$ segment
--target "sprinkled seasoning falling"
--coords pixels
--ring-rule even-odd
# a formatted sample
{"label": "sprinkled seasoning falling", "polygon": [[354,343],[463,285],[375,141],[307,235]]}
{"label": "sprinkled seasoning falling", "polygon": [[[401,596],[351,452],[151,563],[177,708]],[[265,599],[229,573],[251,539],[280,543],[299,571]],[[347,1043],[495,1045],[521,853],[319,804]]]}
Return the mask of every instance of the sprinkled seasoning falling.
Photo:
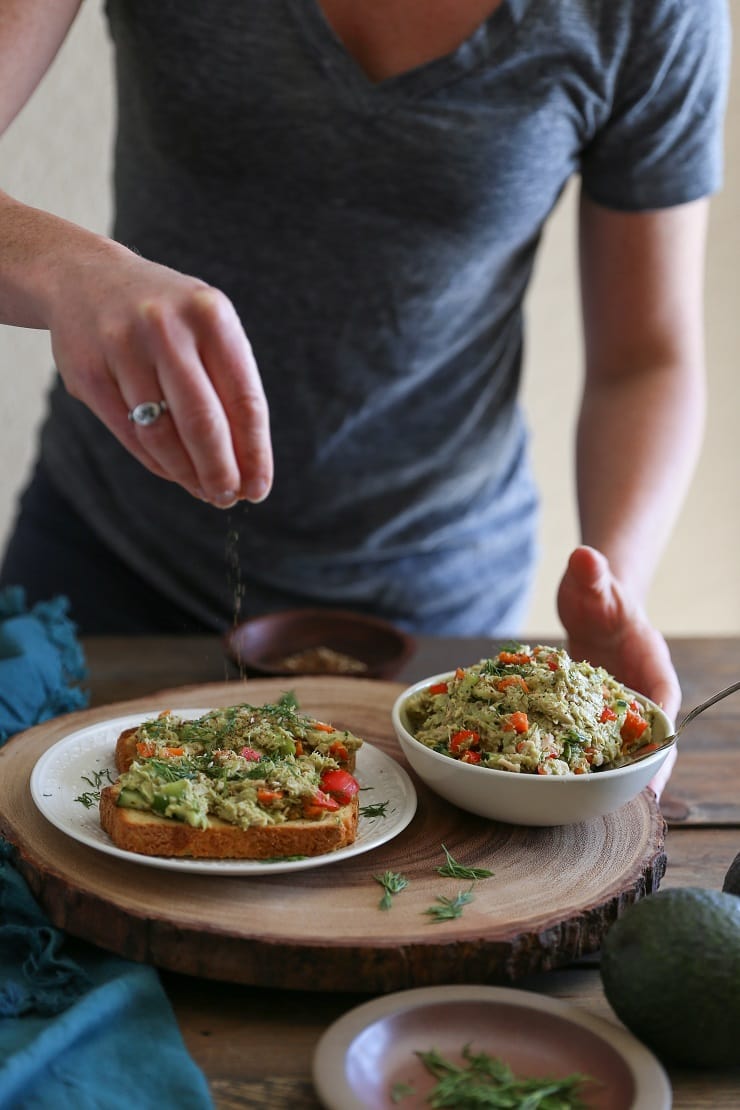
{"label": "sprinkled seasoning falling", "polygon": [[[242,604],[245,592],[238,546],[239,538],[238,529],[230,521],[226,536],[225,553],[228,587],[232,594],[233,602],[233,627],[237,626],[242,618]],[[243,680],[246,676],[244,665],[239,661],[239,678]]]}

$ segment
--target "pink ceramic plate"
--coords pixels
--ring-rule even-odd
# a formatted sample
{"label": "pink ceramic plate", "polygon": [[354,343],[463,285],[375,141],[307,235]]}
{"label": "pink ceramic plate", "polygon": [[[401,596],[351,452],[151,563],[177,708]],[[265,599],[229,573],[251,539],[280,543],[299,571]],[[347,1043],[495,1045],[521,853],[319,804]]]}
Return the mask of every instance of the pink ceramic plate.
{"label": "pink ceramic plate", "polygon": [[456,985],[409,990],[387,995],[355,1008],[332,1025],[321,1038],[314,1057],[313,1078],[320,1099],[328,1110],[416,1110],[429,1106],[425,1099],[435,1083],[415,1053],[435,1049],[457,1063],[463,1063],[460,1050],[466,1045],[504,1060],[517,1076],[564,1077],[577,1071],[595,1080],[582,1089],[581,1096],[592,1110],[671,1110],[671,1089],[663,1068],[650,1052],[624,1029],[559,1000],[533,992],[509,988]]}

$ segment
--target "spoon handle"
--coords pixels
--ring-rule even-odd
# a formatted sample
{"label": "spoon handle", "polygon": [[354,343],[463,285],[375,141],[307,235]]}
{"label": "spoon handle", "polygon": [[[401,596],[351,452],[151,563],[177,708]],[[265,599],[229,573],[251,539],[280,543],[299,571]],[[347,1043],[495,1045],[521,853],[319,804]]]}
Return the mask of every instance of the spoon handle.
{"label": "spoon handle", "polygon": [[711,697],[693,708],[680,722],[674,734],[674,739],[676,739],[686,725],[696,718],[703,711],[732,693],[740,689],[740,681],[738,681],[716,693]]}
{"label": "spoon handle", "polygon": [[679,723],[673,734],[665,737],[658,745],[647,743],[644,748],[639,749],[630,756],[628,762],[632,764],[640,762],[648,758],[657,752],[674,745],[685,726],[692,721],[701,713],[714,704],[740,688],[740,680],[716,693],[708,699],[694,707]]}

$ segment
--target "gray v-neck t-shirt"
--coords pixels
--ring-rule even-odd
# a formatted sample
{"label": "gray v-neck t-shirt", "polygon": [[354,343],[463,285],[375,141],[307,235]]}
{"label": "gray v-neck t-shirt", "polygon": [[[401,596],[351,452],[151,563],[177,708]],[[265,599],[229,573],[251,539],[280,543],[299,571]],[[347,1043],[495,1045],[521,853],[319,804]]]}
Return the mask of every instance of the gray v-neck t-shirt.
{"label": "gray v-neck t-shirt", "polygon": [[[571,176],[580,174],[586,194],[604,206],[633,212],[687,202],[718,189],[721,175],[721,120],[727,72],[728,17],[722,0],[506,0],[457,51],[379,84],[369,80],[330,29],[316,0],[107,0],[118,87],[114,237],[142,254],[222,288],[235,304],[252,344],[268,396],[276,467],[274,489],[263,504],[219,512],[142,469],[91,413],[56,384],[42,435],[42,456],[51,477],[99,536],[150,583],[209,627],[221,629],[233,618],[234,560],[238,549],[243,615],[278,606],[319,603],[375,611],[417,631],[464,634],[515,630],[526,603],[536,555],[537,498],[527,466],[527,433],[517,401],[523,346],[523,303],[543,226]],[[572,448],[565,439],[554,465],[570,473]]]}

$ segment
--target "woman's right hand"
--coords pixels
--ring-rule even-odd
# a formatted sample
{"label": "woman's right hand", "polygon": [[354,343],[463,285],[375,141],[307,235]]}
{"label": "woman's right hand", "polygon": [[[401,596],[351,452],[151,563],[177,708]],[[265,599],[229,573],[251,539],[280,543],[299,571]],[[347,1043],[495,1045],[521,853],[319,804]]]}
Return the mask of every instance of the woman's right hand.
{"label": "woman's right hand", "polygon": [[[253,351],[232,303],[223,293],[199,280],[144,259],[116,243],[99,238],[96,250],[86,250],[80,260],[59,266],[59,284],[47,298],[46,324],[49,328],[56,365],[69,393],[84,403],[143,465],[159,476],[178,483],[194,495],[224,508],[241,499],[260,502],[271,489],[273,470],[268,408]],[[153,424],[141,427],[131,421],[128,413],[141,403],[165,400],[168,408]]]}
{"label": "woman's right hand", "polygon": [[[215,504],[225,506],[239,498],[259,501],[270,491],[273,469],[267,404],[251,347],[232,304],[222,293],[199,280],[145,260],[125,247],[0,192],[0,324],[49,329],[57,366],[68,391],[86,405],[145,467]],[[80,9],[81,0],[0,0],[0,135],[14,119],[48,69]],[[151,425],[141,428],[129,420],[128,412],[142,402],[167,400],[167,410]]]}

